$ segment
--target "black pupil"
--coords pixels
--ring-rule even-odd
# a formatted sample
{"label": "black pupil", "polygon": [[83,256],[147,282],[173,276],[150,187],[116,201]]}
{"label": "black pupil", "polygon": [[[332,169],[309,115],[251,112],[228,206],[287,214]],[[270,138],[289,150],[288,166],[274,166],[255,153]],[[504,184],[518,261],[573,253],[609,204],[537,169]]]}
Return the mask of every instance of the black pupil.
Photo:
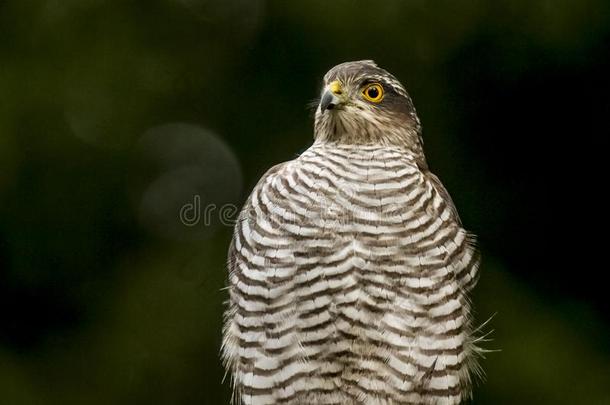
{"label": "black pupil", "polygon": [[378,97],[379,95],[379,89],[375,86],[371,87],[367,90],[367,92],[369,97],[374,99]]}

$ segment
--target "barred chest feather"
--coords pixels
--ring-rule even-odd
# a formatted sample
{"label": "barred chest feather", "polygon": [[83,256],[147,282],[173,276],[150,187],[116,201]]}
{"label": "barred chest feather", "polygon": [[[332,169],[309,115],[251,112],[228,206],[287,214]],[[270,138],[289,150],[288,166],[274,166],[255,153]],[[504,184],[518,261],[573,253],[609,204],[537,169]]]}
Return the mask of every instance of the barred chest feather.
{"label": "barred chest feather", "polygon": [[475,283],[479,261],[472,237],[462,228],[450,198],[436,177],[419,167],[409,154],[399,147],[316,143],[297,159],[274,167],[261,180],[246,203],[235,231],[229,255],[229,308],[226,315],[222,356],[232,374],[236,404],[457,404],[470,394],[470,373],[477,370],[467,294]]}

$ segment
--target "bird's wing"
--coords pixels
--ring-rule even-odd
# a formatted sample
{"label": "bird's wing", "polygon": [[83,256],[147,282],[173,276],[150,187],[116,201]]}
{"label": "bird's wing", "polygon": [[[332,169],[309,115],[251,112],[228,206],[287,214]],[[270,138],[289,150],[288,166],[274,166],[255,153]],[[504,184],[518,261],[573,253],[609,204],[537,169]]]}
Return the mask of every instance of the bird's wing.
{"label": "bird's wing", "polygon": [[444,200],[450,209],[452,215],[457,222],[460,226],[463,225],[460,218],[456,207],[449,193],[444,186],[438,177],[434,173],[427,171],[426,176],[436,191]]}
{"label": "bird's wing", "polygon": [[458,282],[460,286],[464,291],[468,292],[475,286],[479,276],[479,269],[481,258],[477,243],[476,235],[465,230],[463,226],[456,207],[449,193],[436,175],[428,171],[426,175],[431,184],[447,205],[456,224],[460,228],[460,232],[465,235],[464,244],[465,249],[469,251],[468,255],[469,259],[464,263],[460,262],[458,270]]}
{"label": "bird's wing", "polygon": [[294,283],[295,259],[294,250],[286,228],[292,226],[279,209],[272,204],[287,198],[275,193],[276,189],[270,186],[284,177],[275,178],[290,162],[286,162],[275,166],[262,176],[244,205],[235,227],[228,254],[229,279],[228,283],[229,299],[224,325],[222,355],[227,370],[231,370],[235,398],[239,404],[239,398],[248,390],[258,390],[261,400],[267,398],[276,384],[275,380],[284,376],[269,371],[268,375],[258,375],[256,370],[262,367],[270,367],[268,362],[273,362],[272,356],[265,354],[282,342],[274,336],[276,328],[283,328],[286,322],[282,311],[291,300],[290,285]]}
{"label": "bird's wing", "polygon": [[253,198],[263,185],[268,181],[270,177],[278,173],[278,172],[290,162],[283,162],[272,167],[260,178],[244,205],[240,213],[239,218],[235,225],[232,239],[228,250],[227,261],[228,270],[230,275],[234,272],[239,259],[236,249],[235,244],[237,236],[243,233],[244,220],[253,220],[257,213],[253,203]]}

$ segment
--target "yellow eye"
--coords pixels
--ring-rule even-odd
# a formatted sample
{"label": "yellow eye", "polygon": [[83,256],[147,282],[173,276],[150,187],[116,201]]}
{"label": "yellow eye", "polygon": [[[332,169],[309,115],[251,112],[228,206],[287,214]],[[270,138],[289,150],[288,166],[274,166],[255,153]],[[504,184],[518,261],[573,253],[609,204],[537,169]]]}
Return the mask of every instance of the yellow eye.
{"label": "yellow eye", "polygon": [[377,103],[381,102],[384,96],[384,93],[382,85],[378,83],[373,83],[368,85],[364,88],[362,92],[363,98],[367,100],[372,102]]}

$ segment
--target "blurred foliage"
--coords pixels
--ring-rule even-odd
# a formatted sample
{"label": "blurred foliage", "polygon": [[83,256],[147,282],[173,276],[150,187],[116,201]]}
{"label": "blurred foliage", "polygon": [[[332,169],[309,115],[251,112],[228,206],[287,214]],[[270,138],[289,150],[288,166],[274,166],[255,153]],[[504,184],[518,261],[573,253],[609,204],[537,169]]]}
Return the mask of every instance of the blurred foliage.
{"label": "blurred foliage", "polygon": [[[205,231],[181,224],[178,210],[196,194],[207,198],[206,204],[240,203],[267,167],[293,157],[311,143],[311,115],[305,105],[317,96],[322,74],[336,62],[373,58],[405,82],[422,117],[428,162],[451,191],[466,225],[480,236],[485,260],[482,277],[474,298],[480,323],[496,312],[487,329],[494,328],[486,361],[487,381],[476,388],[475,403],[610,404],[609,305],[592,269],[601,267],[591,255],[558,256],[562,253],[603,251],[576,238],[560,239],[555,216],[560,210],[557,201],[573,204],[572,197],[556,190],[565,184],[559,174],[574,167],[602,172],[600,131],[610,112],[607,96],[597,90],[608,83],[610,24],[610,3],[600,0],[524,1],[374,1],[152,0],[18,0],[0,2],[0,292],[0,390],[3,404],[225,404],[230,396],[218,358],[225,275],[224,263],[231,230],[216,221]],[[560,140],[577,133],[579,142]]]}

